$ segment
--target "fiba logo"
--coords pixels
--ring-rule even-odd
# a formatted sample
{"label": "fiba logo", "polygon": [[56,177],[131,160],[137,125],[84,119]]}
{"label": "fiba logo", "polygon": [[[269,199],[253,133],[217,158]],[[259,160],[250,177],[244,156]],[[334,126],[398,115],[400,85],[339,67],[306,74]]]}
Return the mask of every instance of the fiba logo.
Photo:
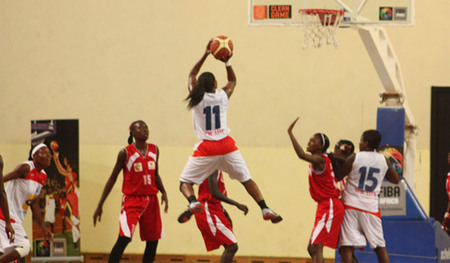
{"label": "fiba logo", "polygon": [[403,156],[401,152],[397,149],[389,145],[381,151],[379,152],[389,158],[389,160],[391,163],[393,167],[398,174],[402,174],[403,168]]}

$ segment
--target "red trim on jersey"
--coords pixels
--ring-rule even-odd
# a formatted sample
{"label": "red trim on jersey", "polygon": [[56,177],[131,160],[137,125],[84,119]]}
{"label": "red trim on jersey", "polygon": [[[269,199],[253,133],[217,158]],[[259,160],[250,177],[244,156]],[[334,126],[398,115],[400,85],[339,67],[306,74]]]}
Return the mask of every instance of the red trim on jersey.
{"label": "red trim on jersey", "polygon": [[380,218],[381,218],[381,214],[379,209],[378,208],[378,212],[372,212],[364,210],[357,208],[347,205],[344,204],[344,208],[346,209],[350,209],[365,213],[371,214]]}
{"label": "red trim on jersey", "polygon": [[[5,218],[4,217],[3,212],[0,208],[0,220],[2,220],[6,222]],[[14,223],[16,222],[17,221],[12,218],[10,218],[10,222],[13,223]]]}
{"label": "red trim on jersey", "polygon": [[218,156],[225,155],[238,150],[238,149],[235,144],[235,142],[229,135],[221,140],[217,141],[202,141],[196,148],[193,154],[193,157],[212,156]]}

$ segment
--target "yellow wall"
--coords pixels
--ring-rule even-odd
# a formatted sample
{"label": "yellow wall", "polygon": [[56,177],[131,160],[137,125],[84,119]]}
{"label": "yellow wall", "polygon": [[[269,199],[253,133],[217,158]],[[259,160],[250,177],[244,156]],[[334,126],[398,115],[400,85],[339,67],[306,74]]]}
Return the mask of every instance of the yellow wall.
{"label": "yellow wall", "polygon": [[[302,29],[295,27],[248,27],[247,22],[247,1],[214,0],[94,1],[0,1],[0,113],[0,152],[5,160],[5,172],[9,172],[19,163],[27,158],[30,135],[30,119],[80,119],[80,158],[82,237],[82,252],[109,252],[117,238],[120,197],[120,180],[105,203],[102,223],[93,229],[92,216],[104,185],[112,169],[118,152],[126,143],[128,126],[133,120],[144,119],[151,129],[150,141],[161,147],[161,172],[170,200],[169,213],[163,217],[167,237],[160,242],[158,253],[185,254],[206,254],[200,234],[192,221],[182,226],[176,222],[176,217],[186,207],[186,202],[178,191],[178,178],[196,140],[192,132],[190,114],[185,108],[186,84],[188,72],[201,55],[209,38],[221,34],[230,36],[235,44],[235,54],[231,60],[239,81],[229,109],[229,125],[254,177],[270,205],[285,218],[278,226],[262,221],[259,209],[236,181],[226,180],[230,196],[249,205],[250,213],[245,217],[232,206],[228,209],[235,221],[235,228],[240,247],[239,255],[282,256],[296,256],[307,257],[306,246],[312,226],[315,205],[309,196],[307,178],[307,164],[296,159],[286,132],[288,125],[299,115],[300,120],[294,131],[303,147],[314,132],[321,131],[327,134],[333,143],[342,137],[357,142],[363,130],[375,127],[379,93],[383,88],[358,33],[351,29],[338,30],[339,49],[325,47],[319,50],[301,50]],[[401,65],[408,101],[420,130],[417,139],[416,170],[416,193],[425,210],[429,210],[429,160],[430,94],[432,85],[448,86],[448,63],[450,59],[450,25],[441,21],[450,7],[448,0],[435,0],[432,5],[425,1],[416,1],[416,27],[388,28],[388,33]],[[223,64],[210,58],[202,68],[216,73],[220,86],[226,78]],[[137,237],[127,249],[127,253],[142,253],[144,245]],[[26,222],[27,232],[31,233],[29,216]],[[326,257],[333,257],[332,250],[326,250]]]}

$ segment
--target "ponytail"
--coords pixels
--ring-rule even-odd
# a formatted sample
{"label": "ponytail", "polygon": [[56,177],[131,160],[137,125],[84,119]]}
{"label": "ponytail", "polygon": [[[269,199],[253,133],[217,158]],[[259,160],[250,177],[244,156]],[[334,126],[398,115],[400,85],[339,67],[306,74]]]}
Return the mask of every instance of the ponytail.
{"label": "ponytail", "polygon": [[199,76],[197,84],[192,90],[185,100],[189,101],[187,106],[190,110],[201,102],[204,96],[205,92],[209,92],[214,89],[215,82],[215,78],[213,74],[209,72],[204,72]]}
{"label": "ponytail", "polygon": [[129,128],[129,131],[128,144],[132,144],[133,142],[133,138],[132,133],[133,127],[136,122],[135,120],[134,122],[132,122]]}

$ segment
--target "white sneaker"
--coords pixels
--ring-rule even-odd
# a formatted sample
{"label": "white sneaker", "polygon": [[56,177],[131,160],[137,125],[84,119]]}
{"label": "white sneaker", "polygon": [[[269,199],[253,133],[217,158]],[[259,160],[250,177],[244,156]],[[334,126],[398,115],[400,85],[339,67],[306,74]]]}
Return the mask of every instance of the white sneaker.
{"label": "white sneaker", "polygon": [[281,221],[282,221],[282,217],[273,211],[269,208],[264,208],[263,210],[262,208],[263,219],[266,220],[271,220],[272,223],[277,223]]}

